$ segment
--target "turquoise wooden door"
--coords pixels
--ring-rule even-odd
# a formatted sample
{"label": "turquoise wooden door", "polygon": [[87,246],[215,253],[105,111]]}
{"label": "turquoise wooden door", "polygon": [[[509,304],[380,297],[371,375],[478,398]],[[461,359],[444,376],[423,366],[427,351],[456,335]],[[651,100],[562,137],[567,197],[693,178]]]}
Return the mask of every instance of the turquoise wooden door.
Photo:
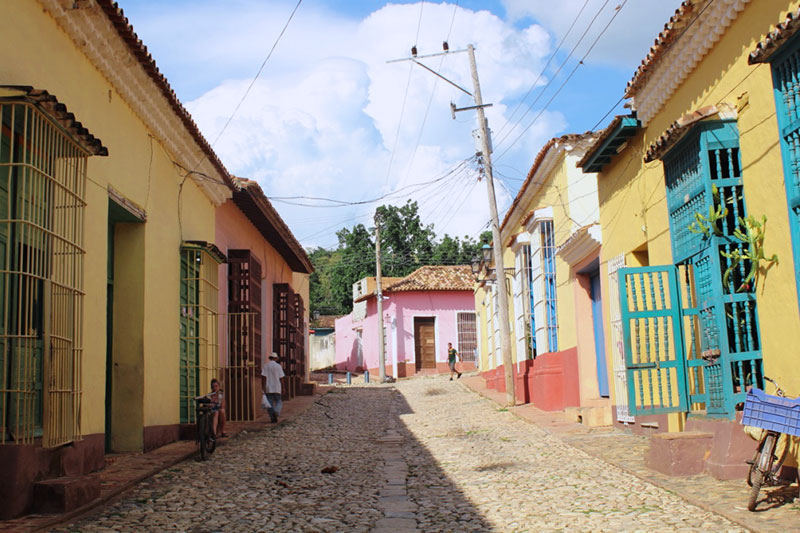
{"label": "turquoise wooden door", "polygon": [[[744,252],[746,245],[734,235],[747,213],[743,184],[738,130],[735,122],[727,120],[700,122],[663,157],[673,261],[682,268],[688,268],[693,282],[691,296],[697,303],[692,305],[698,309],[694,323],[698,334],[693,350],[687,353],[688,362],[701,380],[692,392],[698,404],[693,409],[704,409],[709,415],[733,418],[737,404],[744,402],[747,384],[761,386],[762,370],[756,295],[753,287],[745,281],[750,265],[746,260],[736,264],[729,255],[735,251]],[[709,209],[723,213],[715,221],[706,223],[704,232],[700,231],[696,214],[708,217]]]}
{"label": "turquoise wooden door", "polygon": [[647,267],[623,268],[618,271],[623,341],[627,378],[627,388],[630,413],[635,416],[640,415],[689,411],[689,393],[687,377],[686,336],[684,332],[684,317],[688,315],[691,322],[692,311],[684,314],[677,267],[673,265]]}

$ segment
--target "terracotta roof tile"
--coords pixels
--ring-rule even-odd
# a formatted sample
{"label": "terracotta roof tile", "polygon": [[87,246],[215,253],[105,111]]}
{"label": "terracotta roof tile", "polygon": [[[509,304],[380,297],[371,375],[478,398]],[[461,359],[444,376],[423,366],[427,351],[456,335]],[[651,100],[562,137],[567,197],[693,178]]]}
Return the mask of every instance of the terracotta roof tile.
{"label": "terracotta roof tile", "polygon": [[474,281],[470,266],[466,265],[429,265],[421,267],[409,275],[397,282],[386,287],[385,292],[424,291],[473,291]]}
{"label": "terracotta roof tile", "polygon": [[627,85],[625,97],[631,98],[646,82],[653,68],[681,34],[691,21],[691,16],[696,9],[695,3],[700,2],[689,0],[684,0],[664,27],[655,40],[647,55],[642,61],[631,80]]}
{"label": "terracotta roof tile", "polygon": [[769,32],[766,36],[749,55],[748,62],[752,64],[762,63],[768,61],[773,54],[789,39],[800,29],[800,9],[789,13],[784,21],[777,25],[776,28]]}
{"label": "terracotta roof tile", "polygon": [[0,102],[7,98],[12,101],[18,98],[37,105],[45,111],[54,119],[87,151],[93,155],[108,156],[108,149],[83,126],[81,122],[77,121],[74,114],[68,111],[66,105],[58,101],[56,97],[47,91],[28,86],[2,85],[0,89]]}
{"label": "terracotta roof tile", "polygon": [[736,109],[729,104],[722,103],[717,105],[705,106],[683,116],[677,120],[657,139],[647,148],[644,158],[645,163],[650,162],[660,158],[688,132],[694,124],[706,118],[718,115],[722,118],[736,118]]}
{"label": "terracotta roof tile", "polygon": [[147,74],[159,89],[190,134],[198,144],[211,163],[223,177],[229,187],[233,186],[231,176],[201,132],[189,113],[184,107],[171,87],[165,76],[161,73],[155,61],[142,41],[135,32],[132,26],[117,2],[110,0],[96,0],[98,4],[115,29],[122,40]]}
{"label": "terracotta roof tile", "polygon": [[315,318],[310,321],[310,328],[328,328],[333,329],[335,326],[335,320],[339,318],[344,315],[320,315],[319,317]]}

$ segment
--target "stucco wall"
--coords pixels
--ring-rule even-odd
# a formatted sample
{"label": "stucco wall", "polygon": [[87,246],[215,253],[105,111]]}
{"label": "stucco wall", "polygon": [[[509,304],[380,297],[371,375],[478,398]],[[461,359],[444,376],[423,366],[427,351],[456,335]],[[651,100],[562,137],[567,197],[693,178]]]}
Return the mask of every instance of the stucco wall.
{"label": "stucco wall", "polygon": [[[643,151],[679,117],[707,105],[729,103],[738,108],[738,124],[745,198],[749,214],[768,219],[765,247],[768,256],[777,252],[780,260],[761,281],[757,292],[759,318],[765,371],[789,390],[800,390],[800,369],[793,354],[787,353],[785,347],[800,343],[800,323],[791,247],[786,197],[770,65],[747,65],[747,55],[775,24],[783,20],[788,10],[796,8],[796,3],[783,0],[759,0],[748,5],[722,37],[648,124],[603,171],[598,182],[604,245],[601,253],[603,293],[608,294],[607,260],[625,253],[627,266],[640,266],[648,255],[650,265],[668,264],[672,262],[663,166],[660,161],[642,163]],[[608,303],[605,303],[605,324],[609,324]],[[632,253],[645,245],[648,254]],[[609,358],[613,352],[607,337]]]}
{"label": "stucco wall", "polygon": [[[294,285],[293,272],[284,259],[268,242],[231,199],[216,209],[217,222],[215,236],[217,246],[226,254],[232,249],[248,249],[261,264],[262,272],[261,281],[262,315],[261,319],[262,335],[261,355],[272,353],[273,315],[273,283],[288,283],[297,291]],[[218,309],[220,313],[227,313],[228,305],[228,290],[227,286],[228,264],[222,264],[219,268],[220,289],[218,293]],[[227,338],[223,330],[226,325],[225,320],[220,320],[220,339]],[[220,364],[225,364],[225,349],[220,347]],[[306,322],[308,314],[307,303],[306,304]],[[307,302],[305,295],[303,300]]]}
{"label": "stucco wall", "polygon": [[115,417],[116,421],[130,428],[124,447],[131,449],[141,446],[143,426],[178,424],[179,280],[179,248],[182,240],[214,240],[214,205],[192,179],[184,179],[158,141],[158,133],[149,131],[107,80],[93,66],[55,22],[36,2],[19,2],[14,5],[14,15],[0,17],[0,53],[14,60],[0,63],[0,78],[4,84],[30,85],[53,93],[109,150],[109,157],[89,157],[86,198],[84,248],[86,252],[84,278],[85,298],[81,425],[82,434],[102,433],[105,427],[107,231],[109,185],[147,211],[147,222],[141,225],[135,238],[141,243],[129,247],[139,265],[141,284],[129,300],[131,306],[120,306],[117,321],[123,325],[130,318],[132,333],[141,342],[114,347],[124,353],[119,356],[143,372],[140,384],[133,383],[127,402],[141,402],[133,417]]}
{"label": "stucco wall", "polygon": [[[389,299],[384,301],[384,321],[387,331],[387,347],[385,359],[387,374],[397,376],[397,364],[415,364],[414,328],[414,317],[434,317],[436,362],[447,363],[447,343],[452,342],[453,346],[458,350],[457,319],[457,312],[474,312],[474,300],[472,291],[438,291],[436,292],[402,292],[389,294]],[[354,322],[349,315],[336,320],[336,367],[355,371],[356,362],[356,334],[353,328],[362,328],[364,361],[363,365],[367,368],[378,368],[378,321],[376,300],[372,297],[367,303],[367,315],[363,321]]]}

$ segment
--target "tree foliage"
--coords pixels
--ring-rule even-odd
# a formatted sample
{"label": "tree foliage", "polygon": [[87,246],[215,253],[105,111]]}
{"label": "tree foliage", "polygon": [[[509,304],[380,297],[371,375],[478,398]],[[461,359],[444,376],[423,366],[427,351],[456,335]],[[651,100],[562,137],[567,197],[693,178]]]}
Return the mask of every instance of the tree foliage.
{"label": "tree foliage", "polygon": [[[380,225],[382,274],[389,277],[404,277],[424,265],[446,265],[469,264],[473,257],[479,254],[482,245],[491,242],[491,232],[484,232],[477,241],[466,236],[461,239],[446,234],[438,241],[432,224],[425,226],[420,219],[417,202],[409,201],[401,206],[381,206],[376,210]],[[358,280],[376,273],[374,229],[359,224],[349,229],[345,228],[337,232],[338,246],[334,251],[316,247],[308,252],[315,269],[310,278],[310,310],[312,314],[346,314],[352,310],[352,285]]]}

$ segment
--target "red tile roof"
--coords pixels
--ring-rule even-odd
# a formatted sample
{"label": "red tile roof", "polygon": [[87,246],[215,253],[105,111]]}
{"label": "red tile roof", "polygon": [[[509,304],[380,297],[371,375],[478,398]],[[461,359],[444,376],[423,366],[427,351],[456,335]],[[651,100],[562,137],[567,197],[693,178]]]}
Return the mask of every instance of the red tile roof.
{"label": "red tile roof", "polygon": [[691,22],[692,16],[696,9],[695,3],[701,3],[697,0],[684,0],[664,27],[655,40],[647,55],[642,61],[630,82],[628,82],[625,94],[626,99],[632,97],[647,81],[654,67]]}
{"label": "red tile roof", "polygon": [[643,162],[648,163],[660,158],[673,146],[691,129],[694,124],[706,118],[717,115],[724,115],[735,117],[736,110],[731,106],[722,102],[721,104],[705,106],[683,116],[674,122],[661,136],[648,146]]}
{"label": "red tile roof", "polygon": [[399,281],[386,287],[385,292],[426,291],[473,291],[474,279],[469,265],[428,265],[423,266]]}
{"label": "red tile roof", "polygon": [[93,136],[76,118],[74,114],[68,111],[66,105],[58,101],[56,97],[47,91],[28,86],[1,85],[0,90],[0,103],[5,98],[12,100],[19,98],[23,100],[34,104],[42,108],[54,119],[87,151],[93,155],[108,156],[108,149],[102,145],[102,141]]}
{"label": "red tile roof", "polygon": [[800,9],[789,13],[784,21],[777,25],[775,29],[768,33],[766,37],[762,40],[750,54],[748,60],[749,64],[754,64],[766,62],[780,47],[800,29]]}
{"label": "red tile roof", "polygon": [[341,317],[343,315],[321,315],[317,318],[313,318],[310,322],[310,328],[313,329],[324,329],[322,328],[333,329],[335,326],[335,320]]}
{"label": "red tile roof", "polygon": [[160,71],[147,48],[135,32],[132,26],[117,3],[111,0],[97,0],[97,2],[123,41],[145,71],[161,92],[186,129],[198,144],[210,162],[222,176],[228,186],[233,187],[231,176],[202,134],[189,113],[184,107],[173,90],[165,77]]}

